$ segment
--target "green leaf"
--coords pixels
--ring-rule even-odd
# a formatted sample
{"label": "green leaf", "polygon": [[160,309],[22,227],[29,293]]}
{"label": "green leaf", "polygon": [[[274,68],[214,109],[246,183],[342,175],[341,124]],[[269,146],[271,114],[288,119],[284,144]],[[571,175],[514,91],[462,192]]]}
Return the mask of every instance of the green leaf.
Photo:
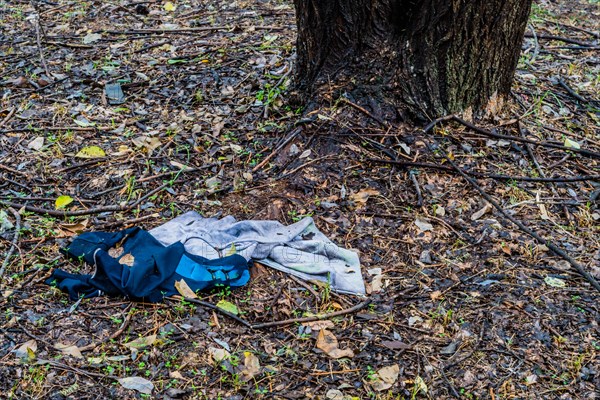
{"label": "green leaf", "polygon": [[163,7],[166,11],[171,12],[175,11],[176,7],[177,6],[172,3],[173,2],[167,1],[164,5]]}
{"label": "green leaf", "polygon": [[57,209],[61,209],[72,203],[74,199],[67,195],[61,195],[56,199],[55,204],[55,208]]}
{"label": "green leaf", "polygon": [[569,148],[580,149],[581,147],[579,143],[568,138],[566,138],[565,137],[564,146]]}
{"label": "green leaf", "polygon": [[547,276],[544,280],[546,284],[552,287],[561,288],[565,287],[566,285],[565,281],[561,279],[552,277],[551,276]]}
{"label": "green leaf", "polygon": [[79,126],[84,128],[96,126],[94,122],[91,122],[84,118],[80,118],[78,119],[74,119],[73,121]]}
{"label": "green leaf", "polygon": [[237,315],[239,314],[239,311],[236,305],[228,301],[224,300],[221,300],[215,305],[219,308],[232,314]]}
{"label": "green leaf", "polygon": [[186,63],[188,62],[188,60],[182,59],[170,59],[166,62],[170,65]]}
{"label": "green leaf", "polygon": [[82,158],[101,158],[106,156],[106,155],[103,149],[97,146],[89,146],[82,148],[75,156],[75,157]]}

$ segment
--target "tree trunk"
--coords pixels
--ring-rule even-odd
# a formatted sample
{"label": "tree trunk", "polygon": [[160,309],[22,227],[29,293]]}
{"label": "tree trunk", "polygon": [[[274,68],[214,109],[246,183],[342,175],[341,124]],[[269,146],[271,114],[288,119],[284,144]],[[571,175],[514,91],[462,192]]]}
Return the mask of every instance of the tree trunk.
{"label": "tree trunk", "polygon": [[387,112],[391,111],[402,118],[432,119],[444,115],[465,110],[470,107],[476,112],[484,110],[490,101],[498,101],[509,94],[512,80],[519,56],[524,32],[532,0],[295,0],[298,29],[297,58],[297,88],[310,99],[328,92],[336,96],[344,92],[356,100]]}

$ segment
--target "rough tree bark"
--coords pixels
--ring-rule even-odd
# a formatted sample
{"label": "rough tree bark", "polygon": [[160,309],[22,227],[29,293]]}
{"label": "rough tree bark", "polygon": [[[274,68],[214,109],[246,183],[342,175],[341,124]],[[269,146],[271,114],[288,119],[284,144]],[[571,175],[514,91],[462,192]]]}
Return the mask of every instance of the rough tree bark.
{"label": "rough tree bark", "polygon": [[525,28],[532,0],[295,0],[298,29],[297,56],[297,86],[300,92],[313,99],[324,93],[349,93],[355,100],[381,108],[386,115],[390,111],[403,118],[431,119],[470,108],[476,111],[485,109],[490,100],[498,100],[509,94],[513,76],[518,60]]}

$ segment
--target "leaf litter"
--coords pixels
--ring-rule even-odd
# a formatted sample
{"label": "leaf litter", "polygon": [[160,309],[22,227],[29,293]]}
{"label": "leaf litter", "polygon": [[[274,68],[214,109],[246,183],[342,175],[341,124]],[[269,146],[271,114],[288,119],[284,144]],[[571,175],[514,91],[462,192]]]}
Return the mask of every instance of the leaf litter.
{"label": "leaf litter", "polygon": [[[3,69],[0,139],[0,196],[21,218],[19,225],[8,205],[0,211],[1,245],[9,247],[17,224],[21,234],[2,280],[1,304],[6,317],[0,325],[1,391],[16,398],[129,398],[149,394],[166,398],[382,398],[388,393],[401,398],[490,398],[591,398],[599,385],[598,295],[564,262],[509,224],[458,176],[436,169],[407,170],[366,160],[385,156],[369,139],[414,160],[448,165],[430,154],[412,127],[397,126],[400,142],[383,133],[380,126],[352,107],[322,108],[282,150],[268,158],[303,114],[289,102],[296,30],[291,2],[166,2],[130,4],[108,1],[99,6],[85,3],[0,2],[7,41],[0,40],[0,63]],[[160,305],[130,304],[126,299],[83,299],[74,305],[59,291],[40,284],[49,267],[66,264],[69,270],[93,274],[93,267],[64,260],[59,252],[67,237],[87,230],[115,230],[133,226],[152,228],[192,208],[210,217],[231,214],[240,219],[277,219],[287,224],[309,215],[336,242],[359,251],[373,301],[368,308],[349,315],[253,331],[217,311],[180,299]],[[564,145],[569,151],[548,150],[503,138],[484,138],[456,123],[445,124],[441,143],[464,169],[533,178],[598,174],[598,160],[580,157],[574,150],[599,150],[597,26],[592,2],[535,2],[513,88],[515,102],[507,115],[495,115],[486,128],[501,133]],[[479,184],[517,218],[558,243],[600,278],[597,181],[545,183],[480,179]],[[261,323],[319,315],[355,306],[358,300],[310,283],[302,284],[278,272],[255,266],[250,285],[234,292],[223,288],[199,295],[199,299],[235,311],[244,320]],[[27,18],[39,14],[48,73],[41,63],[35,30]],[[127,265],[134,263],[120,248],[109,249]],[[587,46],[573,45],[548,36],[577,40]],[[32,212],[31,207],[56,213]],[[194,298],[181,287],[183,297]]]}

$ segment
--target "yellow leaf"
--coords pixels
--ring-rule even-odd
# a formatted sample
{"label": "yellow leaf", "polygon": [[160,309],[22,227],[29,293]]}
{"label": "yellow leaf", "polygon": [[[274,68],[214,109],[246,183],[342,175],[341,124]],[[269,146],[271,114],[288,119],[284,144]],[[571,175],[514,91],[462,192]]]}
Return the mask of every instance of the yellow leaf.
{"label": "yellow leaf", "polygon": [[414,381],[414,387],[413,389],[420,391],[423,395],[427,394],[428,390],[428,388],[424,380],[419,376],[417,376]]}
{"label": "yellow leaf", "polygon": [[75,156],[75,157],[82,158],[101,158],[106,156],[106,155],[103,149],[97,146],[89,146],[82,148]]}
{"label": "yellow leaf", "polygon": [[62,195],[58,197],[55,202],[55,208],[57,209],[61,209],[72,203],[74,200],[70,196],[66,195]]}
{"label": "yellow leaf", "polygon": [[185,280],[181,279],[181,280],[177,281],[176,280],[174,285],[176,289],[183,297],[188,298],[196,298],[198,297],[189,286]]}
{"label": "yellow leaf", "polygon": [[215,305],[219,308],[223,310],[232,314],[237,315],[239,314],[239,311],[236,305],[232,303],[225,300],[221,300]]}
{"label": "yellow leaf", "polygon": [[224,255],[226,256],[224,257],[230,256],[237,253],[237,252],[236,248],[235,243],[232,243],[230,248],[227,250],[226,251]]}
{"label": "yellow leaf", "polygon": [[164,9],[169,12],[175,11],[176,7],[172,2],[169,1],[164,4]]}

